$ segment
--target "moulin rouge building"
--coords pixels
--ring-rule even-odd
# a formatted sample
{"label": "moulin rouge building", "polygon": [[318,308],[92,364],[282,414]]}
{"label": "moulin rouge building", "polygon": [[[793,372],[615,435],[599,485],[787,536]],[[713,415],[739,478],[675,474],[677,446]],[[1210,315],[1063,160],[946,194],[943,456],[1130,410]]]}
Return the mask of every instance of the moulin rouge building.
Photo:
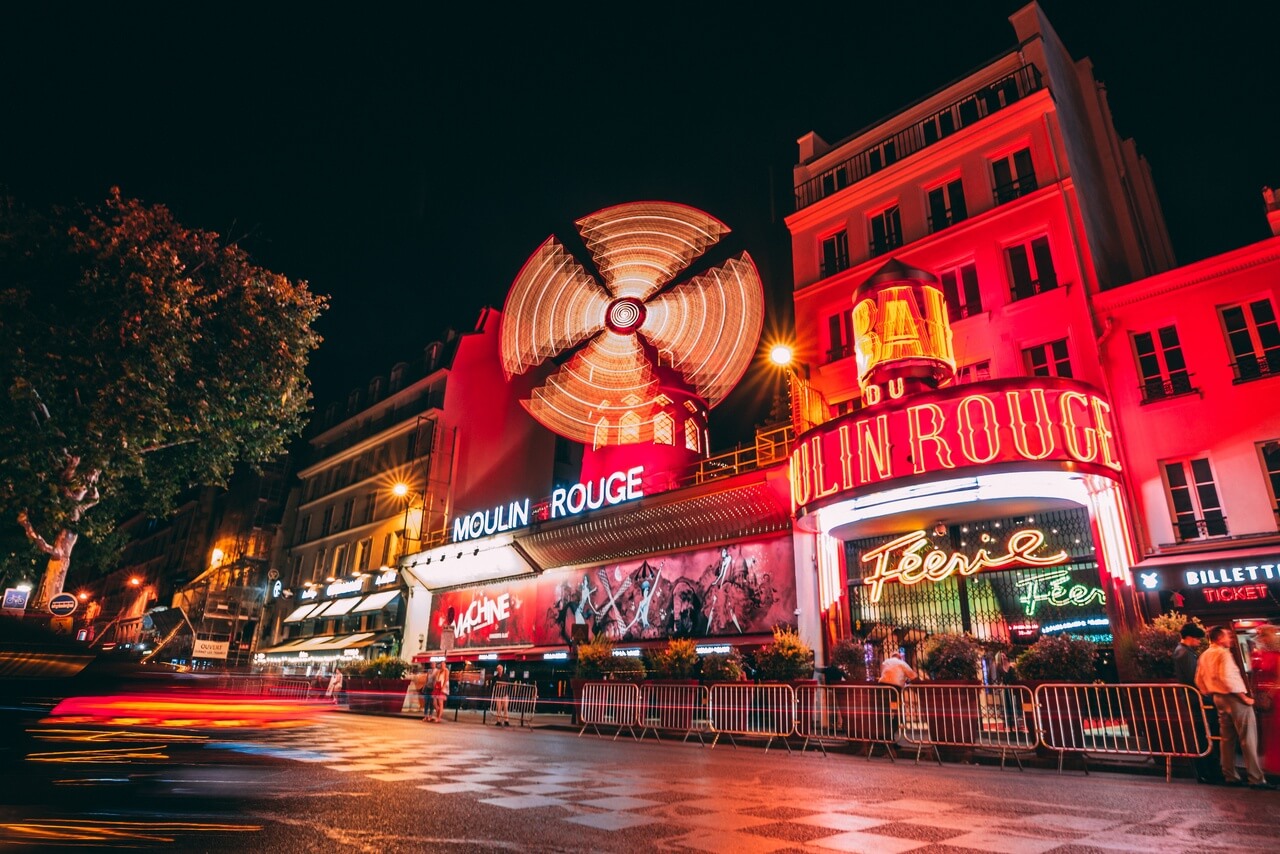
{"label": "moulin rouge building", "polygon": [[1280,360],[1275,310],[1280,246],[1272,240],[1177,270],[1146,162],[1115,131],[1104,94],[1087,60],[1073,61],[1037,5],[1031,4],[1010,17],[1019,47],[883,122],[833,145],[812,133],[802,137],[795,173],[796,211],[786,220],[792,237],[799,361],[792,389],[798,437],[791,459],[792,497],[799,531],[797,565],[816,567],[823,637],[856,636],[908,646],[931,632],[956,631],[1017,643],[1064,631],[1109,644],[1114,634],[1172,605],[1247,629],[1253,620],[1276,616],[1280,420],[1269,414]]}

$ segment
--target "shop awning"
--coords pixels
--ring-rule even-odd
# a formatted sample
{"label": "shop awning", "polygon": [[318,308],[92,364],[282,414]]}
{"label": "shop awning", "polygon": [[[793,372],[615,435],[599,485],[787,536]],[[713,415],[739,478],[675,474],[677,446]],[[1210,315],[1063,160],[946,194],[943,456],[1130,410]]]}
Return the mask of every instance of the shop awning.
{"label": "shop awning", "polygon": [[262,649],[257,652],[264,654],[270,654],[283,653],[300,650],[302,646],[312,639],[308,638],[302,639],[295,639],[273,647]]}
{"label": "shop awning", "polygon": [[286,617],[283,621],[284,623],[297,622],[302,620],[320,607],[318,604],[308,604],[297,608]]}
{"label": "shop awning", "polygon": [[309,616],[310,618],[329,617],[337,616],[345,614],[352,610],[360,600],[359,596],[333,600],[323,605]]}
{"label": "shop awning", "polygon": [[371,632],[364,632],[350,635],[326,637],[321,642],[307,648],[309,652],[313,650],[321,652],[333,650],[340,650],[353,647],[361,641],[372,639],[375,633]]}
{"label": "shop awning", "polygon": [[400,594],[400,590],[392,590],[372,594],[364,598],[357,606],[352,609],[352,613],[361,613],[371,611],[379,610],[391,604]]}

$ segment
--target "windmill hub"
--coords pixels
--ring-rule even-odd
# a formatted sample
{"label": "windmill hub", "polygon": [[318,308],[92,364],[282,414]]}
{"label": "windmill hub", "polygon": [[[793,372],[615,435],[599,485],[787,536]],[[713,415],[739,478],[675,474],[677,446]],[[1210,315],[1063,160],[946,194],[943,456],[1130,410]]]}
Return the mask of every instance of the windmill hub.
{"label": "windmill hub", "polygon": [[625,297],[616,300],[609,305],[606,314],[606,323],[611,330],[617,333],[630,333],[635,331],[644,323],[646,312],[644,304],[635,298]]}

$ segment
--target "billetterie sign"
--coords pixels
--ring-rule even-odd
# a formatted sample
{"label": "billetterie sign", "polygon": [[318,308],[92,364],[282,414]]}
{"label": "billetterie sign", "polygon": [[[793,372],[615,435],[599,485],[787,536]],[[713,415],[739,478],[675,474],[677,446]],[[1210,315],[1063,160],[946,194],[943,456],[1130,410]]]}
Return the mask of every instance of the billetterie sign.
{"label": "billetterie sign", "polygon": [[[624,471],[619,471],[592,481],[555,489],[550,500],[550,519],[562,518],[643,497],[643,466],[636,466]],[[452,541],[456,542],[488,536],[525,527],[529,524],[530,500],[525,498],[489,509],[458,516],[453,519]]]}
{"label": "billetterie sign", "polygon": [[1012,463],[1037,463],[1052,467],[1085,470],[1114,476],[1121,467],[1110,404],[1090,386],[1066,379],[1027,377],[964,385],[912,396],[855,412],[820,425],[799,439],[789,459],[793,502],[800,509],[872,487],[889,488],[894,480],[945,475],[953,471],[960,477],[967,468]]}

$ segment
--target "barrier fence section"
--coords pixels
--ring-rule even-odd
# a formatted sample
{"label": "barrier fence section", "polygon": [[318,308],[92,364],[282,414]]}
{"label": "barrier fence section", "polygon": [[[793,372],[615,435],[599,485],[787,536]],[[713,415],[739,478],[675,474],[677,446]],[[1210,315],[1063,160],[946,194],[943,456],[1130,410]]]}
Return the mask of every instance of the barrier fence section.
{"label": "barrier fence section", "polygon": [[292,699],[308,699],[311,687],[309,680],[279,680],[272,682],[266,683],[266,692],[269,696]]}
{"label": "barrier fence section", "polygon": [[684,735],[682,741],[687,741],[690,735],[696,735],[701,743],[705,744],[701,733],[707,729],[707,709],[709,701],[709,693],[706,687],[696,684],[674,684],[646,683],[640,686],[640,739],[644,738],[645,733],[652,732],[659,741],[659,731]]}
{"label": "barrier fence section", "polygon": [[792,686],[783,684],[760,684],[735,683],[711,685],[709,697],[709,726],[714,735],[711,747],[715,747],[721,735],[728,735],[735,747],[734,735],[767,738],[766,753],[774,738],[783,738],[789,752],[791,746],[784,739],[796,729],[796,696]]}
{"label": "barrier fence section", "polygon": [[876,745],[882,745],[891,759],[896,761],[892,747],[895,737],[895,720],[899,706],[899,693],[896,687],[889,685],[839,685],[835,686],[801,686],[796,688],[796,734],[804,739],[802,753],[812,740],[826,753],[824,741],[867,742],[867,758],[871,757]]}
{"label": "barrier fence section", "polygon": [[488,714],[492,712],[499,722],[508,722],[512,713],[518,715],[519,725],[523,727],[527,718],[532,721],[538,697],[536,684],[502,681],[494,684],[489,706],[482,720],[486,723]]}
{"label": "barrier fence section", "polygon": [[1035,694],[1037,723],[1044,746],[1059,753],[1059,772],[1067,751],[1076,752],[1086,759],[1090,755],[1126,755],[1165,759],[1167,781],[1172,780],[1172,759],[1204,757],[1210,750],[1208,723],[1201,695],[1190,686],[1172,683],[1150,684],[1076,684],[1059,683],[1038,685]]}
{"label": "barrier fence section", "polygon": [[639,686],[633,683],[608,681],[604,682],[587,682],[582,685],[582,696],[579,702],[579,713],[582,726],[579,737],[590,727],[600,736],[600,725],[617,727],[614,740],[626,729],[636,738],[635,727],[641,726],[640,711],[641,699]]}
{"label": "barrier fence section", "polygon": [[901,691],[900,716],[900,732],[902,739],[917,746],[916,762],[926,747],[932,749],[935,759],[941,764],[938,746],[999,751],[1002,768],[1007,756],[1012,755],[1022,768],[1019,752],[1034,751],[1038,740],[1033,705],[1033,694],[1026,685],[941,685],[924,683],[909,685]]}

